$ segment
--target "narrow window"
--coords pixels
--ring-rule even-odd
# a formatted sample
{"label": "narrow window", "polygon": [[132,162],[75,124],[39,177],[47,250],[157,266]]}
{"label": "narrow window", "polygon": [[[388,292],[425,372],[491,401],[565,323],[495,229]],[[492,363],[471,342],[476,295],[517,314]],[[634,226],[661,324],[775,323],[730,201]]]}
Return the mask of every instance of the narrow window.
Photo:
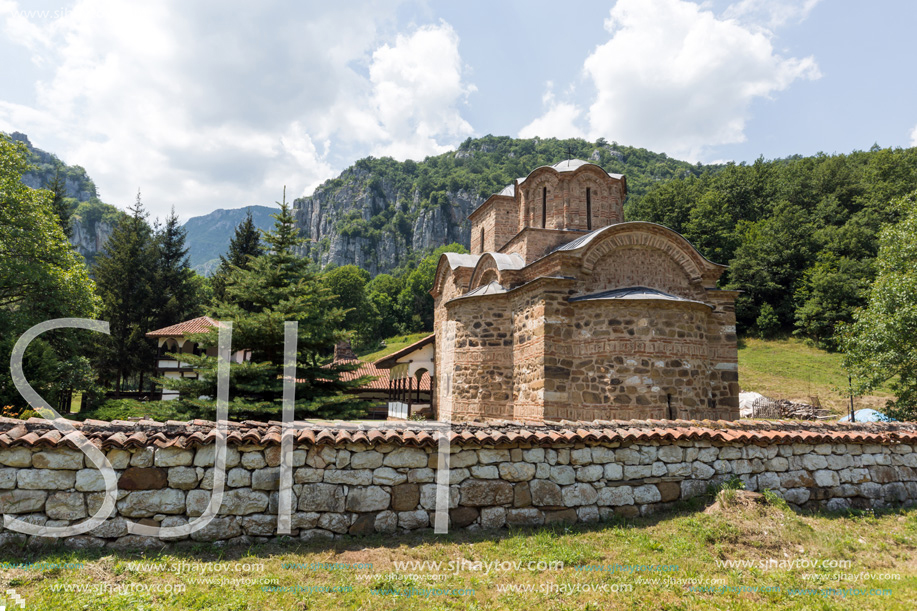
{"label": "narrow window", "polygon": [[547,209],[546,200],[547,188],[543,186],[542,209],[542,228],[546,228],[546,215]]}
{"label": "narrow window", "polygon": [[484,241],[485,236],[485,232],[484,228],[481,228],[480,235],[480,249],[482,253],[485,252]]}
{"label": "narrow window", "polygon": [[590,230],[592,229],[592,217],[591,194],[591,189],[587,187],[586,190],[586,205],[587,225],[587,229]]}

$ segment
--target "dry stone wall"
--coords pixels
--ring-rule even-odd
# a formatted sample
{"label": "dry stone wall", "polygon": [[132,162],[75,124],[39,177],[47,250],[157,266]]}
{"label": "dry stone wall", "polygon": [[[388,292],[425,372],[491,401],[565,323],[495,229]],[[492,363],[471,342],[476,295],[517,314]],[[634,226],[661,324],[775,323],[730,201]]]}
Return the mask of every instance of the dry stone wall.
{"label": "dry stone wall", "polygon": [[[449,528],[471,530],[581,522],[649,514],[675,502],[706,493],[711,486],[737,476],[749,490],[772,489],[794,507],[838,509],[876,507],[917,501],[917,434],[908,441],[805,443],[768,442],[774,432],[761,423],[760,430],[745,436],[746,442],[716,442],[700,439],[607,442],[567,441],[569,431],[537,444],[525,442],[489,443],[473,436],[454,441],[450,450]],[[436,447],[411,447],[397,443],[298,444],[293,454],[293,537],[308,540],[431,529],[434,518],[438,457]],[[128,520],[154,526],[179,526],[203,513],[211,497],[214,475],[214,445],[187,448],[152,446],[106,450],[120,481],[113,517],[90,533],[65,539],[64,544],[75,547],[129,547],[162,545],[160,539],[127,534]],[[61,526],[76,524],[99,509],[105,482],[80,451],[67,447],[20,447],[0,447],[0,510],[36,525]],[[207,527],[186,537],[194,541],[249,543],[277,538],[280,445],[236,444],[228,447],[226,493],[217,517]],[[52,539],[22,534],[0,528],[0,545],[54,543]],[[697,430],[703,423],[684,424],[678,431]]]}

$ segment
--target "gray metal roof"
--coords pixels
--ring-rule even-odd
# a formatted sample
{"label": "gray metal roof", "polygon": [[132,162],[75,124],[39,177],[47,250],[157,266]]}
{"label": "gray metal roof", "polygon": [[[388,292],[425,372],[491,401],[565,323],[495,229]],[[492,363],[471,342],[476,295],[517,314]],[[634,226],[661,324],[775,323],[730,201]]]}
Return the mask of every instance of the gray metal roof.
{"label": "gray metal roof", "polygon": [[525,268],[525,262],[521,255],[515,253],[507,254],[493,252],[484,254],[490,254],[494,259],[498,270],[515,270]]}
{"label": "gray metal roof", "polygon": [[494,280],[492,282],[477,288],[461,296],[462,297],[466,297],[501,294],[506,293],[508,289],[507,289]]}
{"label": "gray metal roof", "polygon": [[641,286],[618,288],[587,295],[572,297],[567,300],[571,302],[605,300],[615,299],[622,300],[660,300],[702,304],[703,305],[708,305],[701,301],[693,300],[669,294],[659,290]]}
{"label": "gray metal roof", "polygon": [[555,251],[566,251],[575,250],[584,246],[591,242],[599,233],[611,226],[611,224],[588,233],[556,248]]}
{"label": "gray metal roof", "polygon": [[444,253],[452,270],[462,267],[468,267],[473,268],[477,263],[481,255],[464,254],[454,253]]}

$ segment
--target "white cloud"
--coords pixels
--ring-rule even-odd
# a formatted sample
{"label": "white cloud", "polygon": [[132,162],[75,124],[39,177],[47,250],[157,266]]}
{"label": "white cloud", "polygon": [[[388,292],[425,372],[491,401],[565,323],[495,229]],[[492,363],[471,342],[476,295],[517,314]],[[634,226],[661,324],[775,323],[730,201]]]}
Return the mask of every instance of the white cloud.
{"label": "white cloud", "polygon": [[553,137],[560,138],[583,137],[583,133],[577,124],[582,114],[582,110],[573,103],[558,101],[553,91],[553,83],[549,81],[545,93],[542,98],[543,105],[546,109],[544,113],[520,130],[519,137],[524,138],[540,137],[545,138]]}
{"label": "white cloud", "polygon": [[728,19],[734,19],[747,25],[772,30],[790,23],[803,21],[821,0],[742,0],[730,6],[724,11],[723,16]]}
{"label": "white cloud", "polygon": [[[681,0],[618,0],[604,26],[612,36],[584,61],[584,73],[597,91],[585,115],[588,135],[648,148],[693,161],[700,159],[714,146],[742,142],[752,100],[767,98],[798,80],[820,78],[814,58],[784,58],[774,52],[769,31],[762,25],[751,27],[733,19],[721,19],[699,5]],[[524,129],[549,120],[551,110]],[[566,109],[566,117],[573,117],[580,108]],[[754,2],[747,2],[748,8],[741,14],[749,15]]]}
{"label": "white cloud", "polygon": [[476,89],[462,80],[463,66],[458,49],[458,37],[448,24],[442,23],[438,26],[428,26],[420,28],[410,36],[399,35],[394,45],[385,45],[374,52],[370,72],[370,79],[373,85],[373,109],[389,141],[376,149],[376,154],[389,155],[401,159],[439,153],[450,147],[440,143],[442,138],[450,144],[473,133],[472,127],[462,118],[457,105]]}
{"label": "white cloud", "polygon": [[913,130],[910,133],[910,146],[913,147],[917,147],[917,126],[915,126]]}
{"label": "white cloud", "polygon": [[459,104],[474,88],[463,81],[457,35],[447,23],[417,28],[411,34],[394,36],[394,14],[399,2],[313,3],[264,8],[261,3],[165,3],[127,4],[113,0],[79,0],[61,19],[29,19],[11,0],[0,0],[0,34],[27,48],[48,76],[35,85],[34,104],[13,103],[0,94],[0,131],[25,131],[36,145],[84,167],[99,185],[103,200],[118,205],[130,204],[139,185],[150,210],[161,216],[173,205],[183,218],[216,209],[278,200],[284,184],[292,197],[307,192],[354,160],[355,156],[377,151],[402,157],[430,154],[472,132],[459,113]]}

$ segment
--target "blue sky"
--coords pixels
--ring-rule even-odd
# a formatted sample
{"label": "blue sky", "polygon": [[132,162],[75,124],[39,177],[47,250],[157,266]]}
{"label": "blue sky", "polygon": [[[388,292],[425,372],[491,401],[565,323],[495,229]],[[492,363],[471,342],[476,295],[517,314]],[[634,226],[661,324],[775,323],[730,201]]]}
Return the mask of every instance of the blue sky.
{"label": "blue sky", "polygon": [[409,0],[337,2],[184,2],[130,3],[112,0],[34,1],[0,0],[0,131],[25,131],[36,145],[86,169],[99,186],[103,200],[124,208],[140,188],[150,212],[161,217],[173,206],[185,218],[224,208],[273,203],[285,184],[292,195],[303,195],[365,155],[420,159],[452,148],[469,136],[494,135],[598,138],[643,147],[695,162],[739,161],[889,146],[917,146],[917,91],[912,44],[917,4],[906,0],[866,3],[841,0],[743,0],[696,3],[685,0],[586,0],[565,4],[535,0],[439,2]]}

